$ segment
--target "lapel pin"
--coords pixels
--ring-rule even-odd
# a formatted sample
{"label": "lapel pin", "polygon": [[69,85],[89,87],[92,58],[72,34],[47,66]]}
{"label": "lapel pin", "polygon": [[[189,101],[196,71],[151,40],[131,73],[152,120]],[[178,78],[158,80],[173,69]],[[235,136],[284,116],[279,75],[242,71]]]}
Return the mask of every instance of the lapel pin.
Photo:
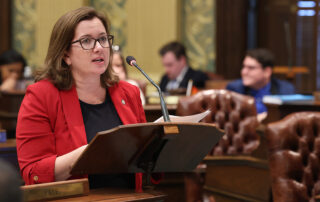
{"label": "lapel pin", "polygon": [[122,104],[126,104],[125,103],[124,99],[121,100]]}

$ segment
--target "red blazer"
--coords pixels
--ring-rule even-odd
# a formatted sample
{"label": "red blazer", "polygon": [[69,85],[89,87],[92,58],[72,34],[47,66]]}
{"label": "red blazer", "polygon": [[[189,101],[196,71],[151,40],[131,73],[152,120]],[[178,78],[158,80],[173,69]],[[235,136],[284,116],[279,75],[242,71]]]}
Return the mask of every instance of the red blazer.
{"label": "red blazer", "polygon": [[[26,184],[42,183],[55,181],[54,172],[55,161],[56,157],[68,153],[81,146],[87,144],[85,129],[78,96],[75,87],[70,90],[58,90],[53,84],[46,80],[42,80],[28,87],[18,115],[18,119],[16,133],[18,159],[22,176]],[[144,111],[141,102],[139,89],[132,85],[122,81],[117,84],[108,88],[111,98],[123,124],[130,124],[146,122]]]}

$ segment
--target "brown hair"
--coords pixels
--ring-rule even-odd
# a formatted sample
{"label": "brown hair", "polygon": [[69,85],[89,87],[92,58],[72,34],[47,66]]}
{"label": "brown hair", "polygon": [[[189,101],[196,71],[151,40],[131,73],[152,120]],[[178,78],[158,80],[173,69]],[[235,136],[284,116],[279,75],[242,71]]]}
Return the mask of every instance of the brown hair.
{"label": "brown hair", "polygon": [[120,58],[124,72],[125,72],[126,78],[128,78],[128,73],[125,60],[123,55],[120,49],[121,48],[117,46],[113,46],[113,47],[117,47],[118,48],[113,48],[113,54],[118,54]]}
{"label": "brown hair", "polygon": [[[54,26],[51,36],[48,50],[44,66],[44,70],[39,72],[38,73],[35,80],[38,81],[45,79],[49,79],[59,90],[67,90],[71,88],[74,83],[74,80],[70,68],[64,60],[64,53],[70,49],[71,42],[74,36],[75,30],[77,25],[82,21],[86,20],[90,20],[96,17],[101,21],[105,28],[107,33],[109,33],[109,27],[108,22],[105,16],[99,13],[94,9],[90,7],[82,7],[75,10],[69,12],[60,17]],[[118,82],[118,78],[113,71],[111,66],[112,58],[112,48],[110,45],[110,58],[109,63],[107,69],[100,77],[101,85],[106,88]]]}
{"label": "brown hair", "polygon": [[262,48],[256,48],[258,49],[254,49],[248,50],[245,55],[253,58],[259,62],[262,66],[264,68],[269,67],[273,68],[274,64],[274,56],[270,50]]}
{"label": "brown hair", "polygon": [[183,55],[185,57],[187,62],[188,62],[188,59],[185,46],[182,43],[175,41],[168,43],[163,46],[159,51],[159,53],[162,57],[167,53],[169,52],[173,52],[176,58],[176,59],[180,59]]}

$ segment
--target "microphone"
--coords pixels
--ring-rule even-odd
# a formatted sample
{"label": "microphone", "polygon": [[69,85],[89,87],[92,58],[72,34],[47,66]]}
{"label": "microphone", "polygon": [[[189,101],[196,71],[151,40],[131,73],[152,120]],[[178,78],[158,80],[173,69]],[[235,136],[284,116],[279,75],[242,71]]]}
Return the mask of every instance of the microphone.
{"label": "microphone", "polygon": [[159,95],[160,99],[160,103],[163,116],[165,122],[170,122],[170,120],[168,110],[165,102],[160,88],[145,72],[138,66],[134,57],[132,56],[127,56],[126,58],[126,62],[131,66],[135,66],[148,80],[150,82],[157,88]]}

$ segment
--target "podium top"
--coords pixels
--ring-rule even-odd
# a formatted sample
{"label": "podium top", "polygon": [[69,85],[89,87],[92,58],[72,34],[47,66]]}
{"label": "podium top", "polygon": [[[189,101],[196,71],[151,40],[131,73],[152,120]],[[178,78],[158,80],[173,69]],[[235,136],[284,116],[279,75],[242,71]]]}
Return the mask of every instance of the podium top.
{"label": "podium top", "polygon": [[213,124],[201,123],[178,123],[166,122],[164,123],[148,123],[124,125],[105,131],[99,132],[75,163],[71,171],[71,175],[84,174],[124,173],[146,172],[145,166],[152,164],[152,168],[148,171],[155,172],[185,172],[192,171],[204,158],[219,140],[224,133]]}

